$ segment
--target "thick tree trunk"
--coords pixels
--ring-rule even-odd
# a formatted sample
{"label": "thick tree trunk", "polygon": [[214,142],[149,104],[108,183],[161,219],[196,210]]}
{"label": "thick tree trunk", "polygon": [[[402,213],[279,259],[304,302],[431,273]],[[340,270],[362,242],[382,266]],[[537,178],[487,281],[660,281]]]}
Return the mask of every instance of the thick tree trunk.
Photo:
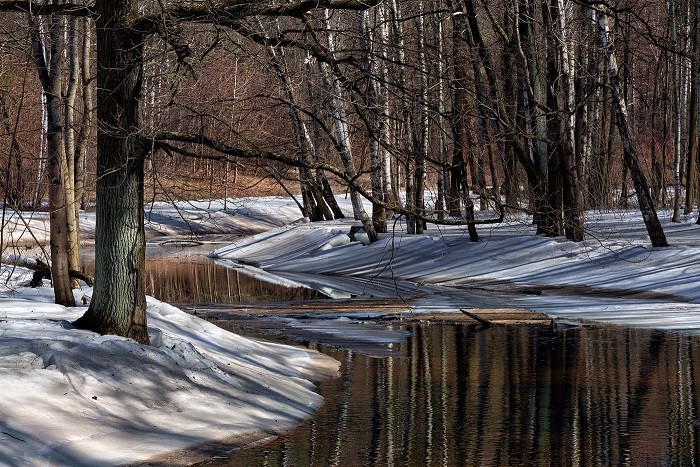
{"label": "thick tree trunk", "polygon": [[75,306],[69,274],[69,247],[70,243],[67,214],[69,209],[66,196],[66,177],[67,170],[63,145],[62,102],[60,96],[60,81],[56,79],[57,86],[53,86],[47,96],[48,134],[47,147],[49,156],[47,167],[49,178],[50,221],[50,240],[52,283],[54,290],[56,303],[68,306]]}
{"label": "thick tree trunk", "polygon": [[98,96],[97,118],[100,123],[98,128],[97,195],[95,253],[95,283],[92,301],[86,313],[74,323],[76,327],[89,329],[102,334],[115,334],[132,338],[143,344],[150,343],[146,326],[146,307],[144,273],[145,247],[143,193],[145,145],[139,136],[140,122],[140,104],[142,85],[143,37],[128,27],[126,21],[138,14],[139,0],[122,0],[107,2],[97,2]]}
{"label": "thick tree trunk", "polygon": [[607,22],[607,7],[601,7],[597,19],[599,42],[604,54],[609,75],[609,81],[612,97],[613,108],[615,119],[623,146],[624,160],[624,165],[629,169],[636,191],[640,209],[651,241],[653,246],[668,246],[664,231],[659,221],[649,190],[645,177],[639,165],[636,153],[629,134],[626,107],[620,92],[618,67],[612,47],[609,41],[609,30]]}

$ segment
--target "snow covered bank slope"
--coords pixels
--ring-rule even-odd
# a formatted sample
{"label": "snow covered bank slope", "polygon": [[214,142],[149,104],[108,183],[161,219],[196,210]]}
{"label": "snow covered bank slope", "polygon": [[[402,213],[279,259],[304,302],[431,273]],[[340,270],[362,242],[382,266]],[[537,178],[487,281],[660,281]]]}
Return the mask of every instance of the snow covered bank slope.
{"label": "snow covered bank slope", "polygon": [[338,370],[338,362],[313,351],[251,340],[228,332],[159,301],[149,299],[148,315],[152,346],[143,346],[127,339],[73,329],[69,322],[81,315],[84,309],[70,310],[50,303],[50,290],[17,290],[4,292],[0,304],[0,465],[110,465],[135,462],[204,442],[260,433],[273,433],[295,425],[315,411],[322,401],[306,378],[332,375]]}
{"label": "snow covered bank slope", "polygon": [[[160,202],[145,205],[146,232],[148,236],[222,234],[230,233],[241,234],[249,234],[292,223],[301,218],[300,210],[292,199],[278,197],[257,197],[222,201],[182,201],[175,204]],[[8,212],[3,229],[4,239],[7,245],[33,245],[37,242],[47,244],[49,236],[49,219],[48,212]],[[80,220],[81,237],[94,239],[95,213],[81,211]]]}
{"label": "snow covered bank slope", "polygon": [[[700,228],[689,219],[683,224],[670,224],[667,213],[661,213],[671,246],[667,248],[652,248],[649,244],[641,217],[633,212],[589,215],[587,219],[588,240],[578,244],[559,238],[548,238],[534,235],[534,229],[523,217],[491,227],[479,227],[480,241],[472,244],[463,228],[432,228],[423,236],[407,236],[398,231],[368,246],[356,242],[330,247],[321,241],[332,237],[327,226],[305,225],[256,237],[242,245],[234,245],[215,251],[214,256],[230,262],[241,261],[259,266],[267,273],[315,287],[325,279],[350,293],[384,296],[367,288],[367,283],[414,285],[417,295],[429,295],[416,309],[454,309],[467,304],[465,300],[473,295],[464,292],[466,287],[484,287],[499,290],[529,287],[542,294],[539,298],[530,296],[493,297],[493,306],[520,305],[559,316],[576,314],[580,318],[600,319],[591,315],[592,310],[610,310],[609,316],[622,316],[625,310],[644,309],[652,312],[670,308],[664,305],[670,302],[681,307],[687,316],[694,315],[700,331],[700,262]],[[644,302],[621,298],[610,303],[611,299],[628,296],[630,292],[646,293]],[[566,300],[552,300],[547,291],[555,295],[567,295]],[[285,253],[277,257],[269,253],[283,247]],[[488,306],[488,296],[481,296],[479,306]],[[577,314],[579,305],[588,310],[588,315]],[[359,278],[365,279],[364,288],[356,285]],[[606,298],[590,298],[593,292]]]}

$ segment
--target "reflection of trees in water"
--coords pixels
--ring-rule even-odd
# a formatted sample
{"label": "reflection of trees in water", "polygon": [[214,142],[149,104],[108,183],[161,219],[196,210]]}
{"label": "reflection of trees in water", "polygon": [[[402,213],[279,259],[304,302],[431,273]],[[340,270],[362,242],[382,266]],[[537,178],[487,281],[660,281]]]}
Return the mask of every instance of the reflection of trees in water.
{"label": "reflection of trees in water", "polygon": [[[264,301],[315,298],[319,293],[306,289],[295,289],[269,284],[216,264],[212,261],[192,258],[148,258],[146,264],[146,293],[166,302],[179,303],[243,303]],[[92,274],[93,265],[87,265],[88,274]]]}
{"label": "reflection of trees in water", "polygon": [[697,338],[645,330],[628,330],[620,328],[582,329],[553,333],[546,329],[508,327],[483,329],[461,326],[415,325],[407,350],[407,357],[373,358],[332,350],[327,351],[345,364],[345,374],[339,379],[322,383],[320,389],[327,402],[313,420],[273,444],[241,452],[229,461],[230,465],[553,465],[563,464],[596,465],[689,465],[698,456],[699,432],[694,423],[699,401],[695,385],[699,373],[698,362],[700,343]]}

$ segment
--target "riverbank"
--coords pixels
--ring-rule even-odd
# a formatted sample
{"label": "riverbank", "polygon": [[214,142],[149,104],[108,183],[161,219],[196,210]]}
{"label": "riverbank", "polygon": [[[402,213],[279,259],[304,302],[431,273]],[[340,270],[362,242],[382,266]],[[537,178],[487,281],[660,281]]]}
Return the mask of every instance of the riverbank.
{"label": "riverbank", "polygon": [[114,465],[141,461],[173,451],[180,451],[179,462],[187,463],[207,459],[195,451],[182,452],[183,448],[226,438],[229,445],[248,440],[253,436],[267,437],[296,425],[311,415],[323,401],[315,392],[313,382],[337,374],[338,362],[313,351],[249,339],[236,335],[169,305],[149,298],[148,319],[152,346],[142,346],[126,339],[73,329],[69,322],[83,314],[85,308],[68,309],[51,303],[50,288],[31,290],[5,291],[0,299],[0,392],[0,465]]}
{"label": "riverbank", "polygon": [[463,308],[522,308],[556,317],[601,321],[612,323],[695,333],[700,333],[700,229],[691,217],[678,224],[670,223],[670,211],[660,213],[670,246],[663,248],[650,247],[640,213],[628,211],[608,213],[586,213],[587,240],[575,244],[564,239],[538,236],[526,217],[514,216],[499,224],[479,227],[480,242],[471,243],[464,227],[430,227],[423,236],[406,235],[398,222],[393,232],[381,235],[379,241],[369,245],[349,241],[349,222],[299,225],[274,229],[245,239],[215,251],[212,256],[223,264],[262,279],[315,289],[337,298],[378,298],[399,297],[410,301],[412,313],[456,313]]}

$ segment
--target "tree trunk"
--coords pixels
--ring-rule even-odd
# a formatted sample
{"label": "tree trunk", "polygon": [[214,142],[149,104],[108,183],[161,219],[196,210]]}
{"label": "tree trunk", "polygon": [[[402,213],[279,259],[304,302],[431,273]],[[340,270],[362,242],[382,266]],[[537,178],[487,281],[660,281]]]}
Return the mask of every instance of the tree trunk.
{"label": "tree trunk", "polygon": [[[317,169],[315,173],[316,184],[320,187],[322,197],[331,210],[334,219],[341,219],[345,217],[336,200],[329,182],[323,170]],[[324,161],[319,150],[322,132],[317,121],[312,120],[311,125],[313,132],[313,136],[306,125],[303,126],[305,139],[308,147],[311,153],[315,164],[319,164]],[[319,111],[316,107],[315,94],[315,90],[311,82],[311,80],[307,79],[307,95],[311,103],[311,111],[313,115],[319,115]],[[306,61],[305,59],[307,73],[311,76],[313,74],[312,65],[313,60],[311,54],[307,52]]]}
{"label": "tree trunk", "polygon": [[[387,201],[387,194],[384,190],[385,186],[383,182],[384,166],[383,168],[384,155],[386,151],[384,135],[388,123],[388,119],[384,112],[386,104],[383,100],[384,95],[378,78],[381,72],[380,66],[385,68],[385,64],[378,64],[376,59],[371,59],[374,55],[372,48],[375,42],[368,12],[359,12],[362,28],[361,32],[362,42],[362,70],[368,81],[367,91],[365,95],[365,101],[369,114],[370,131],[369,140],[370,173],[372,196],[383,202]],[[388,228],[387,224],[386,211],[382,203],[373,203],[372,212],[372,220],[375,230],[379,233],[386,233]]]}
{"label": "tree trunk", "polygon": [[83,27],[83,36],[81,70],[83,114],[75,152],[75,188],[76,212],[85,208],[85,192],[86,162],[89,144],[92,135],[94,131],[95,117],[95,108],[94,85],[92,73],[92,49],[93,23],[91,19],[86,17],[81,20]]}
{"label": "tree trunk", "polygon": [[629,169],[636,191],[640,209],[651,241],[653,246],[668,246],[664,231],[659,221],[649,190],[645,177],[639,165],[636,153],[629,134],[626,107],[620,92],[619,81],[619,74],[615,57],[609,38],[610,33],[607,22],[608,8],[602,6],[598,13],[597,19],[599,43],[603,51],[607,65],[615,120],[622,143],[624,156],[624,165]]}
{"label": "tree trunk", "polygon": [[700,159],[698,155],[699,132],[698,117],[698,105],[700,78],[700,0],[694,0],[694,5],[692,35],[691,66],[691,78],[689,100],[688,152],[686,171],[686,184],[685,215],[690,214],[693,210],[695,198],[698,192],[697,166]]}
{"label": "tree trunk", "polygon": [[672,93],[672,101],[673,103],[672,110],[673,144],[674,160],[674,194],[673,213],[671,221],[675,223],[680,223],[681,185],[681,132],[680,71],[678,54],[676,53],[677,43],[675,0],[668,0],[668,10],[671,45],[673,49],[671,57]]}
{"label": "tree trunk", "polygon": [[[75,105],[80,75],[80,36],[78,28],[78,18],[64,18],[69,43],[67,49],[67,54],[69,59],[68,76],[68,82],[63,103],[65,123],[63,134],[67,170],[65,179],[67,228],[68,236],[68,260],[69,270],[79,271],[81,267],[80,256],[79,219],[76,201],[75,184],[75,176],[76,170],[75,166],[76,144],[75,119]],[[73,288],[79,288],[79,282],[75,278],[71,282]]]}
{"label": "tree trunk", "polygon": [[[425,180],[427,169],[427,160],[429,156],[430,140],[429,78],[428,69],[426,47],[426,32],[423,0],[419,0],[418,5],[418,12],[417,23],[419,46],[418,54],[421,79],[420,92],[421,96],[420,111],[420,148],[417,154],[416,160],[415,183],[415,208],[417,217],[424,217],[425,211],[424,201],[425,193]],[[415,234],[423,234],[425,226],[423,219],[416,218]]]}
{"label": "tree trunk", "polygon": [[97,1],[98,97],[97,116],[100,123],[98,127],[97,194],[95,246],[95,284],[92,300],[86,313],[74,323],[79,328],[89,329],[102,334],[115,334],[132,338],[143,344],[150,343],[146,325],[146,307],[144,273],[145,257],[144,211],[143,204],[145,144],[139,136],[144,38],[128,26],[127,22],[139,13],[139,0]]}
{"label": "tree trunk", "polygon": [[548,199],[547,194],[548,190],[550,149],[548,139],[547,115],[540,104],[544,103],[547,98],[546,87],[540,64],[542,51],[535,39],[543,33],[535,27],[539,24],[535,20],[535,8],[532,1],[518,0],[518,11],[517,40],[525,63],[523,69],[525,90],[520,93],[528,132],[535,135],[534,141],[529,142],[527,158],[519,157],[526,170],[529,164],[531,169],[528,178],[531,193],[533,209],[533,222],[537,227],[537,234],[549,233]]}
{"label": "tree trunk", "polygon": [[564,118],[562,141],[563,157],[562,163],[563,177],[562,183],[563,187],[564,223],[566,237],[575,242],[581,242],[584,238],[584,228],[583,215],[581,210],[580,181],[574,144],[575,138],[575,111],[576,97],[575,93],[574,60],[568,32],[571,10],[565,5],[563,0],[556,0],[553,6],[557,11],[559,37],[557,43],[559,48],[560,68],[560,77],[563,99],[563,113],[559,114]]}
{"label": "tree trunk", "polygon": [[454,141],[453,157],[450,169],[450,181],[449,194],[447,198],[447,209],[450,216],[457,218],[462,216],[460,201],[461,197],[460,192],[462,188],[462,178],[466,176],[465,162],[466,151],[467,127],[469,119],[468,114],[468,89],[469,51],[467,42],[464,36],[467,26],[465,14],[451,14],[452,22],[452,54],[454,58],[452,85],[453,105],[450,124]]}
{"label": "tree trunk", "polygon": [[447,151],[446,132],[443,128],[444,126],[443,119],[446,114],[445,79],[445,63],[443,57],[445,57],[445,42],[443,20],[442,14],[437,14],[435,19],[436,23],[436,38],[438,46],[437,73],[437,108],[438,146],[438,157],[440,164],[437,171],[437,199],[435,205],[435,210],[439,221],[444,221],[445,217],[446,195],[446,186],[449,181],[449,173],[447,169],[448,159]]}
{"label": "tree trunk", "polygon": [[474,206],[470,196],[466,168],[466,162],[468,147],[468,127],[469,123],[468,110],[468,85],[469,58],[468,42],[466,37],[468,25],[464,14],[453,13],[452,18],[452,42],[454,61],[452,86],[453,100],[453,107],[450,124],[454,141],[453,158],[450,170],[450,194],[448,198],[448,206],[449,214],[453,217],[462,217],[461,204],[465,205],[465,213],[470,241],[477,242],[479,238],[474,221]]}
{"label": "tree trunk", "polygon": [[[562,89],[561,72],[559,64],[560,58],[556,47],[551,47],[546,54],[547,77],[546,90],[546,101],[549,111],[547,116],[548,154],[548,179],[546,191],[548,200],[543,209],[545,216],[545,224],[542,230],[547,236],[554,237],[564,235],[563,199],[563,179],[565,168],[564,162],[566,149],[562,127],[561,116],[565,111],[561,111],[558,96]],[[552,41],[559,40],[555,34],[557,18],[556,0],[542,2],[542,14],[547,36]]]}
{"label": "tree trunk", "polygon": [[48,37],[49,47],[46,48],[42,21],[41,17],[32,23],[34,55],[43,91],[46,97],[47,139],[47,169],[49,181],[50,229],[51,273],[56,303],[66,306],[75,306],[69,274],[69,251],[68,210],[73,208],[67,204],[66,189],[68,174],[63,136],[65,128],[62,94],[62,77],[65,67],[65,62],[62,17],[48,17]]}
{"label": "tree trunk", "polygon": [[298,158],[302,164],[299,168],[299,178],[303,201],[303,215],[313,221],[333,219],[333,213],[323,197],[321,189],[316,180],[311,169],[312,163],[309,153],[315,151],[304,123],[300,118],[293,90],[288,78],[288,72],[286,60],[286,53],[283,46],[269,46],[268,50],[279,81],[285,96],[298,152]]}
{"label": "tree trunk", "polygon": [[[341,86],[338,78],[332,70],[324,63],[320,63],[323,73],[328,81],[332,95],[331,104],[331,111],[336,131],[337,145],[345,170],[346,177],[356,183],[356,170],[354,165],[350,135],[344,109]],[[350,195],[354,214],[356,219],[360,220],[371,241],[376,240],[376,232],[370,218],[364,209],[361,196],[354,188],[350,187]],[[324,25],[327,37],[329,54],[332,58],[335,53],[334,36],[330,27],[330,15],[328,9],[324,9]]]}

